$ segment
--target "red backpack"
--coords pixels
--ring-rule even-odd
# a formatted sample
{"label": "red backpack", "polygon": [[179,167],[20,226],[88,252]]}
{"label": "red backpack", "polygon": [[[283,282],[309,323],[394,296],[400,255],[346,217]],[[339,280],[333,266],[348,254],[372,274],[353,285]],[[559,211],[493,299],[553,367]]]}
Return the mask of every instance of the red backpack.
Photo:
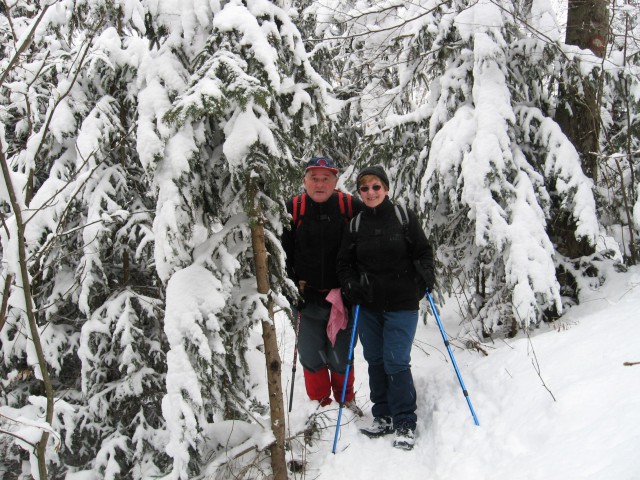
{"label": "red backpack", "polygon": [[[300,224],[304,216],[306,209],[306,204],[307,194],[305,193],[293,197],[293,213],[292,211],[293,222],[297,229]],[[338,200],[340,211],[346,222],[348,222],[353,217],[352,204],[352,195],[335,190],[338,194]]]}

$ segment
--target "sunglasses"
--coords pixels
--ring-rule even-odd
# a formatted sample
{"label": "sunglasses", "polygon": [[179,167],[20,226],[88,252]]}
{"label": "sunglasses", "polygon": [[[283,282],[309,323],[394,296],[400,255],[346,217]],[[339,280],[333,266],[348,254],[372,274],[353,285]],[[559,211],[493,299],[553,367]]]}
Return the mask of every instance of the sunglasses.
{"label": "sunglasses", "polygon": [[368,192],[370,188],[374,191],[376,191],[376,192],[382,189],[382,185],[377,184],[370,187],[368,186],[363,186],[359,187],[359,191],[363,193],[364,193]]}

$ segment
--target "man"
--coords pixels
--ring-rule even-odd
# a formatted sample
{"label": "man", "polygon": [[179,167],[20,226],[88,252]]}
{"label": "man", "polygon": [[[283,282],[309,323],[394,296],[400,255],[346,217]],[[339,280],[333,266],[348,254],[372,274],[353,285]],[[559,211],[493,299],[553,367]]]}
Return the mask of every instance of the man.
{"label": "man", "polygon": [[[336,259],[341,244],[343,232],[350,218],[362,210],[363,203],[347,194],[336,191],[338,169],[331,158],[322,156],[313,158],[307,162],[303,182],[305,193],[295,196],[287,202],[287,209],[293,219],[291,228],[283,234],[282,243],[286,256],[288,275],[298,287],[302,302],[293,306],[298,312],[298,351],[303,370],[306,390],[309,397],[324,406],[332,403],[331,392],[335,400],[340,401],[344,384],[353,322],[350,318],[346,328],[339,330],[334,341],[327,332],[333,304],[326,300],[330,292],[337,295],[339,303],[343,300],[339,294],[340,286],[336,270]],[[354,375],[351,367],[345,395],[345,406],[358,415],[363,415],[354,400]]]}

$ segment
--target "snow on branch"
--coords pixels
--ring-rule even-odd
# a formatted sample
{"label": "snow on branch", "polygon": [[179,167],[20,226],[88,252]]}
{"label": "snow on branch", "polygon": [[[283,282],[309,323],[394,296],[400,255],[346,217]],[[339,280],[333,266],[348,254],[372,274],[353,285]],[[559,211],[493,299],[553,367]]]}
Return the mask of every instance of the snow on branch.
{"label": "snow on branch", "polygon": [[[560,208],[573,216],[576,223],[575,235],[577,239],[586,238],[591,245],[595,245],[599,231],[595,200],[593,190],[593,182],[583,172],[579,156],[573,145],[564,134],[557,123],[550,118],[545,116],[538,108],[526,106],[519,106],[514,109],[517,116],[517,124],[521,128],[526,139],[543,152],[537,166],[548,182],[555,182],[555,189],[562,200]],[[536,162],[536,158],[530,160]]]}

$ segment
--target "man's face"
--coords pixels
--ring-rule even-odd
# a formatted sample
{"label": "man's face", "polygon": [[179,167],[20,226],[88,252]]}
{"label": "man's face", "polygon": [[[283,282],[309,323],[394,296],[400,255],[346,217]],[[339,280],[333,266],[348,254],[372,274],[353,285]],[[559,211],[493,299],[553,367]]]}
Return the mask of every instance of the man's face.
{"label": "man's face", "polygon": [[326,202],[330,198],[334,191],[337,183],[337,176],[327,169],[310,169],[305,175],[303,180],[304,188],[313,201],[320,203]]}

